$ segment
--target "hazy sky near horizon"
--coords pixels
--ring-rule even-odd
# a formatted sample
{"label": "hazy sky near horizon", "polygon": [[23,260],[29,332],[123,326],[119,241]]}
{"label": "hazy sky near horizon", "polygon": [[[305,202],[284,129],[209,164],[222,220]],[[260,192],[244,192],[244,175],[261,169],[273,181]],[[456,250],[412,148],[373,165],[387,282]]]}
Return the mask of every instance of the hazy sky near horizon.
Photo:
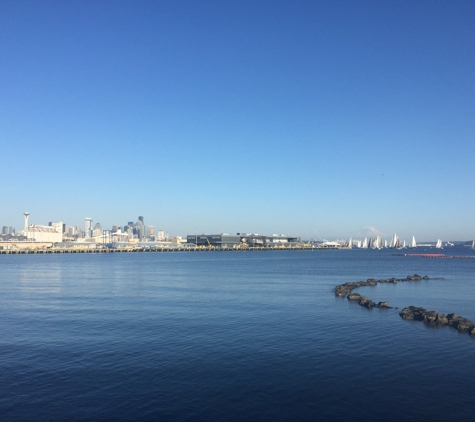
{"label": "hazy sky near horizon", "polygon": [[145,223],[177,235],[218,232],[286,233],[319,238],[347,237],[367,226],[408,239],[472,239],[475,235],[473,182],[475,178],[475,1],[277,1],[40,1],[3,0],[0,4],[0,142],[2,178],[0,224],[22,229],[24,211],[30,211],[30,223],[43,224],[58,220],[82,227],[87,216],[107,227],[144,217]]}

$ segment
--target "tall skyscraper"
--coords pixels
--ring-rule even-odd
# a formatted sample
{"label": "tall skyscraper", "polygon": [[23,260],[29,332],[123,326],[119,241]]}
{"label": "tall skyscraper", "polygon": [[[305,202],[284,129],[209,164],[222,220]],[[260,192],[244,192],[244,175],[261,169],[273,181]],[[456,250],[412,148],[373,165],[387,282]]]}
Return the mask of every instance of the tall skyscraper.
{"label": "tall skyscraper", "polygon": [[143,217],[139,215],[139,219],[136,224],[135,227],[136,234],[139,240],[142,240],[144,236],[144,230],[145,228],[143,224]]}
{"label": "tall skyscraper", "polygon": [[85,237],[88,238],[92,236],[92,218],[86,218],[85,221]]}

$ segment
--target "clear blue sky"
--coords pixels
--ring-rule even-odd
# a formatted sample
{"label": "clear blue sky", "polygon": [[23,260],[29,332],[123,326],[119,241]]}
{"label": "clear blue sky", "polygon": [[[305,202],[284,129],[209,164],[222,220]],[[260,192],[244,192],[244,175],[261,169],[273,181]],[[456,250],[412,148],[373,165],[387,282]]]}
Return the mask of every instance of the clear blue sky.
{"label": "clear blue sky", "polygon": [[307,237],[347,237],[367,226],[408,238],[414,234],[419,239],[472,239],[475,235],[474,215],[475,143],[475,1],[467,1],[222,1],[4,1],[0,2],[0,114],[1,188],[0,225],[22,227],[24,210],[31,213],[30,221],[41,225],[58,219],[70,225],[83,224],[86,216],[107,227],[144,217],[146,223],[174,234],[221,232],[291,233]]}

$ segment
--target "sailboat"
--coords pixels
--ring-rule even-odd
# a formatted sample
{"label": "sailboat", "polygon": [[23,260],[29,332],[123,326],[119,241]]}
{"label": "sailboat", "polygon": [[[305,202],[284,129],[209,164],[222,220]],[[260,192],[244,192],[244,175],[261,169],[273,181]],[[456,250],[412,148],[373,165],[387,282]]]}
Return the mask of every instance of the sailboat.
{"label": "sailboat", "polygon": [[413,248],[416,248],[417,246],[415,238],[415,236],[412,237],[411,246],[409,247]]}
{"label": "sailboat", "polygon": [[394,249],[395,249],[399,246],[399,242],[398,238],[396,234],[394,234],[393,239],[392,239],[390,247]]}
{"label": "sailboat", "polygon": [[442,240],[440,239],[438,239],[435,247],[438,249],[442,249]]}
{"label": "sailboat", "polygon": [[368,240],[365,236],[363,243],[362,248],[366,248],[364,249],[368,248]]}
{"label": "sailboat", "polygon": [[406,246],[406,242],[407,241],[403,240],[402,248],[404,249],[408,246]]}
{"label": "sailboat", "polygon": [[377,236],[374,247],[376,249],[382,249],[382,240],[380,236]]}
{"label": "sailboat", "polygon": [[348,242],[348,248],[352,249],[351,248],[353,247],[353,240],[351,236]]}
{"label": "sailboat", "polygon": [[386,240],[384,240],[384,248],[388,248],[389,246],[388,241]]}
{"label": "sailboat", "polygon": [[472,241],[471,249],[474,250],[475,250],[475,240]]}

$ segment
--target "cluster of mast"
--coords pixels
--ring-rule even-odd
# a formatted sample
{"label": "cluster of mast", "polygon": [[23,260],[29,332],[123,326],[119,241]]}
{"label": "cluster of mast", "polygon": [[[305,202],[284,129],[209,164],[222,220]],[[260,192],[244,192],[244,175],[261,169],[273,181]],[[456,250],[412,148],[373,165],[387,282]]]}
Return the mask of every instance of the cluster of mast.
{"label": "cluster of mast", "polygon": [[[381,236],[377,236],[374,238],[370,237],[370,238],[365,237],[363,241],[357,240],[349,239],[347,246],[351,248],[354,246],[365,249],[369,248],[372,249],[384,249],[382,248],[400,249],[409,247],[412,248],[416,248],[417,246],[415,236],[413,236],[410,245],[407,245],[405,240],[401,241],[395,233],[389,243],[387,240],[382,241]],[[442,248],[442,240],[439,238],[436,244],[436,248]]]}

